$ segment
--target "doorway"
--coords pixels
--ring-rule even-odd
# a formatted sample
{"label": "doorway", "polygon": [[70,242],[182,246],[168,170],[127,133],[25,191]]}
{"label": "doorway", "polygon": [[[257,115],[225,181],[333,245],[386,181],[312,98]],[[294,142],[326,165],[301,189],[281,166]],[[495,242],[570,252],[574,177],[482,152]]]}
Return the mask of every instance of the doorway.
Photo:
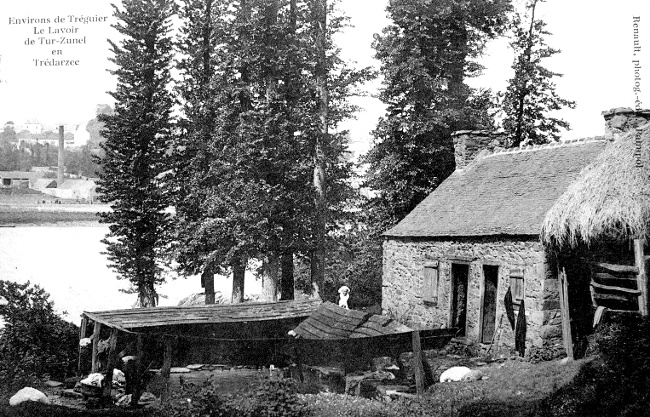
{"label": "doorway", "polygon": [[468,280],[469,272],[469,265],[465,264],[458,264],[452,263],[451,268],[452,293],[451,312],[451,320],[450,327],[454,328],[458,328],[457,336],[464,337],[466,333],[467,301]]}
{"label": "doorway", "polygon": [[491,343],[494,335],[496,323],[497,292],[498,284],[498,266],[490,265],[484,265],[483,268],[484,284],[484,288],[482,310],[481,343]]}

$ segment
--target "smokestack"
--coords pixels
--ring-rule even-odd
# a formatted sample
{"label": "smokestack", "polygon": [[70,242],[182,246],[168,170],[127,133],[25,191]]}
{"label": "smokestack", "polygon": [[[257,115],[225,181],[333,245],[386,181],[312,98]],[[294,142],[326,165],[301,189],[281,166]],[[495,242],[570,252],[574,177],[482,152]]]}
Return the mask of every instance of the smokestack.
{"label": "smokestack", "polygon": [[60,187],[64,181],[64,126],[60,124],[59,129],[59,136],[58,157],[58,161],[57,182],[57,187]]}

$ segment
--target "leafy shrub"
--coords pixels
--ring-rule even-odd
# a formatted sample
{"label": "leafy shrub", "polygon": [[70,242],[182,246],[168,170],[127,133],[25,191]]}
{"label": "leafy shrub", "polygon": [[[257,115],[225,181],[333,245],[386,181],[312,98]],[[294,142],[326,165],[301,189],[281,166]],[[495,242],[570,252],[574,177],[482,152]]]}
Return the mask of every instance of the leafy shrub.
{"label": "leafy shrub", "polygon": [[648,415],[648,407],[650,403],[650,394],[647,388],[650,384],[650,319],[641,317],[621,316],[601,327],[594,336],[594,353],[598,353],[599,359],[588,363],[570,385],[559,390],[547,400],[547,415],[580,416],[586,415],[595,416],[633,416]]}
{"label": "leafy shrub", "polygon": [[635,408],[635,405],[650,403],[650,394],[648,390],[650,383],[650,319],[638,317],[625,317],[625,319],[617,320],[607,326],[601,331],[596,334],[596,342],[602,358],[609,373],[610,382],[608,386],[612,387],[612,402],[613,410],[620,411],[620,415],[629,415],[626,410]]}
{"label": "leafy shrub", "polygon": [[171,398],[162,405],[161,413],[166,417],[202,417],[206,416],[213,417],[301,417],[306,415],[306,404],[297,396],[295,383],[288,379],[267,379],[253,392],[235,396],[218,396],[218,386],[214,380],[209,380],[201,385],[185,384],[179,392],[173,393]]}
{"label": "leafy shrub", "polygon": [[54,378],[62,378],[74,372],[77,357],[78,327],[65,321],[54,313],[53,304],[49,299],[49,294],[36,285],[32,286],[29,282],[21,284],[0,280],[0,295],[7,300],[8,304],[0,307],[0,315],[5,323],[4,329],[0,330],[0,386],[12,390],[34,383],[46,373]]}

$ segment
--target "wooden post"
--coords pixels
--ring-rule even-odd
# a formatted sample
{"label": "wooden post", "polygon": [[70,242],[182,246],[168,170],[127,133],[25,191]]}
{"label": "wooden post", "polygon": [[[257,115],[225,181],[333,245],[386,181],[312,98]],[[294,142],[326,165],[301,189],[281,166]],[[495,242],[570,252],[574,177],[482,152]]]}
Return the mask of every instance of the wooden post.
{"label": "wooden post", "polygon": [[419,397],[424,393],[424,370],[422,360],[421,343],[419,330],[412,331],[413,360],[414,366],[414,371],[416,386],[416,393]]}
{"label": "wooden post", "polygon": [[161,370],[161,375],[165,380],[165,384],[161,398],[163,401],[167,399],[169,394],[170,382],[170,373],[172,361],[172,339],[169,337],[164,337],[164,349],[163,362]]}
{"label": "wooden post", "polygon": [[293,347],[294,358],[296,362],[297,369],[299,380],[302,384],[304,381],[304,375],[302,366],[302,362],[300,344],[299,340],[292,337],[292,338],[293,339],[291,343]]}
{"label": "wooden post", "polygon": [[560,302],[562,321],[563,338],[564,346],[567,356],[570,360],[574,360],[572,337],[569,308],[568,285],[565,269],[563,268],[559,275],[560,283]]}
{"label": "wooden post", "polygon": [[142,384],[143,376],[143,357],[144,349],[143,345],[144,343],[142,334],[137,334],[135,363],[134,366],[134,373],[133,382],[134,386],[132,391],[131,406],[135,407],[137,405],[143,390]]}
{"label": "wooden post", "polygon": [[642,316],[648,316],[648,296],[647,273],[645,266],[645,258],[644,253],[645,239],[634,239],[634,245],[635,263],[639,271],[637,277],[637,286],[641,293],[638,298],[639,310]]}
{"label": "wooden post", "polygon": [[104,380],[105,384],[103,394],[104,398],[109,398],[111,393],[112,386],[113,372],[115,365],[117,361],[117,346],[118,330],[113,328],[111,331],[109,342],[109,349]]}
{"label": "wooden post", "polygon": [[[83,316],[81,321],[79,333],[79,342],[86,337],[87,324],[88,320],[87,317]],[[77,376],[81,376],[83,374],[83,370],[82,349],[80,344],[78,347],[78,357]]]}
{"label": "wooden post", "polygon": [[96,373],[99,368],[99,364],[97,356],[98,356],[98,344],[100,337],[101,328],[102,324],[96,321],[94,324],[94,327],[92,343],[92,353],[91,372]]}

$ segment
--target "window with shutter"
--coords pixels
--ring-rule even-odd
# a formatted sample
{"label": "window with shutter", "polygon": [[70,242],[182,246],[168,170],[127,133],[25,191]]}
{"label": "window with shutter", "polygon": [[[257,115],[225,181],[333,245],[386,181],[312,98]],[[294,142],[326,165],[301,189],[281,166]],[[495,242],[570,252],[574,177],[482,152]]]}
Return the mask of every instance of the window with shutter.
{"label": "window with shutter", "polygon": [[520,305],[520,304],[524,297],[524,275],[522,270],[516,269],[518,270],[511,270],[510,275],[510,287],[513,301],[513,305]]}
{"label": "window with shutter", "polygon": [[428,304],[437,304],[438,298],[439,265],[439,262],[431,262],[424,265],[423,272],[423,301]]}

